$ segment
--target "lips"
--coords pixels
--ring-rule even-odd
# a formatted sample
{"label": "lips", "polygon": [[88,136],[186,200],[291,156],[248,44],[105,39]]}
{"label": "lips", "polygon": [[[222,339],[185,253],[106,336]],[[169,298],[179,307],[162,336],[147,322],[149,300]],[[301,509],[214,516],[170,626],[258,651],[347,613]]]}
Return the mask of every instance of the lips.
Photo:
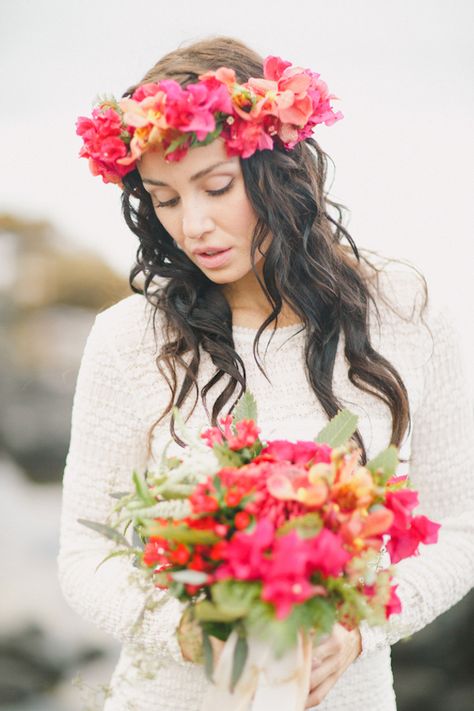
{"label": "lips", "polygon": [[200,251],[194,253],[196,260],[198,264],[206,268],[214,268],[219,267],[223,265],[228,262],[231,257],[232,252],[232,248],[226,248],[228,249],[221,250],[214,254],[208,255],[204,252]]}
{"label": "lips", "polygon": [[[225,251],[227,251],[228,248],[207,247],[206,249],[202,249],[192,252],[196,255],[208,254],[206,253],[211,252],[214,254],[219,253]],[[211,256],[213,255],[209,255],[207,256]]]}

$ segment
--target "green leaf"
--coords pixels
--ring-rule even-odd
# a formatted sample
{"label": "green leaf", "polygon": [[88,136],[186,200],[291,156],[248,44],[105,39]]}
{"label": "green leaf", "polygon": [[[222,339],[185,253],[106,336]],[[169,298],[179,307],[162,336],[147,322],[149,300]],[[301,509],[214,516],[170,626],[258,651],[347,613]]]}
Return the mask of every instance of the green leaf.
{"label": "green leaf", "polygon": [[110,497],[120,500],[126,497],[130,496],[130,492],[112,492],[111,494],[110,492]]}
{"label": "green leaf", "polygon": [[213,652],[212,646],[208,635],[203,629],[203,645],[204,661],[204,665],[205,673],[209,681],[212,681],[213,673],[214,669]]}
{"label": "green leaf", "polygon": [[[218,125],[214,131],[209,133],[206,138],[201,141],[198,140],[197,137],[193,138],[192,143],[191,141],[191,146],[203,146],[207,145],[213,141],[219,136],[222,131],[223,125]],[[193,131],[193,136],[196,136],[196,135]]]}
{"label": "green leaf", "polygon": [[295,517],[284,523],[277,531],[277,536],[285,535],[295,529],[302,538],[308,538],[316,536],[320,531],[322,527],[322,520],[318,513],[314,512],[310,512],[310,513]]}
{"label": "green leaf", "polygon": [[104,524],[83,519],[76,519],[80,524],[85,526],[99,533],[105,537],[127,547],[131,547],[129,542],[120,532],[113,528],[109,526]]}
{"label": "green leaf", "polygon": [[115,551],[106,556],[96,567],[95,570],[96,571],[107,561],[112,558],[126,555],[128,556],[133,555],[137,555],[141,553],[138,549],[134,549],[130,547],[124,550]]}
{"label": "green leaf", "polygon": [[242,458],[238,452],[228,449],[226,445],[214,444],[213,451],[218,461],[221,468],[229,466],[234,466],[238,467],[243,463]]}
{"label": "green leaf", "polygon": [[366,464],[367,469],[374,474],[381,472],[385,480],[386,480],[395,474],[398,464],[398,450],[395,445],[391,445],[381,452]]}
{"label": "green leaf", "polygon": [[246,616],[254,603],[259,597],[261,589],[261,584],[244,581],[230,580],[225,580],[214,584],[212,587],[212,595],[213,601],[218,608],[237,618]]}
{"label": "green leaf", "polygon": [[139,472],[134,471],[132,477],[138,495],[141,499],[145,506],[150,506],[155,504],[156,500],[152,496],[149,491],[148,486],[144,477],[138,473]]}
{"label": "green leaf", "polygon": [[333,448],[338,447],[346,443],[353,435],[357,428],[358,417],[347,409],[342,409],[336,416],[332,418],[324,428],[319,432],[314,441],[317,443],[324,443]]}
{"label": "green leaf", "polygon": [[144,526],[142,533],[146,536],[158,536],[170,540],[178,542],[196,544],[213,544],[220,540],[218,536],[211,531],[207,530],[191,529],[186,526],[177,526],[173,525],[169,526],[162,525],[155,522],[151,522]]}
{"label": "green leaf", "polygon": [[201,628],[209,635],[215,637],[220,640],[224,642],[227,640],[231,633],[233,628],[233,624],[226,622],[202,621],[200,623]]}
{"label": "green leaf", "polygon": [[304,603],[305,612],[308,616],[309,626],[318,630],[320,633],[325,634],[330,632],[336,620],[336,611],[333,602],[323,597],[315,596]]}
{"label": "green leaf", "polygon": [[257,404],[255,398],[249,390],[246,390],[239,400],[233,412],[233,419],[234,423],[243,420],[253,420],[257,423]]}
{"label": "green leaf", "polygon": [[240,611],[226,610],[221,608],[208,600],[204,600],[197,603],[195,609],[196,618],[201,622],[205,623],[212,622],[221,622],[225,623],[229,622],[233,622],[241,617]]}
{"label": "green leaf", "polygon": [[164,154],[166,156],[177,148],[179,147],[188,140],[188,136],[184,132],[183,134],[173,141],[171,143],[165,151]]}
{"label": "green leaf", "polygon": [[239,636],[234,649],[233,661],[231,673],[230,688],[231,693],[233,692],[243,672],[248,655],[248,645],[246,636]]}
{"label": "green leaf", "polygon": [[182,569],[184,570],[175,571],[170,573],[171,577],[178,582],[191,585],[200,585],[206,583],[208,579],[208,575],[200,571],[189,569]]}

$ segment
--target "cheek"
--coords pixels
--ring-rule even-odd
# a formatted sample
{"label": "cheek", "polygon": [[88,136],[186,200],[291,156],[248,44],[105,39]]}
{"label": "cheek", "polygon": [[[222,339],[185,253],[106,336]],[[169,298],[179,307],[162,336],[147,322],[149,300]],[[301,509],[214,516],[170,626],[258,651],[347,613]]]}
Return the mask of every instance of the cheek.
{"label": "cheek", "polygon": [[249,201],[246,197],[244,199],[240,198],[235,200],[234,204],[227,206],[227,216],[232,215],[233,232],[237,236],[239,236],[241,242],[250,245],[255,227],[257,222],[257,217]]}
{"label": "cheek", "polygon": [[171,237],[177,241],[179,240],[179,232],[178,234],[179,220],[172,213],[172,211],[159,210],[155,210],[156,217],[161,224],[164,229],[168,232]]}

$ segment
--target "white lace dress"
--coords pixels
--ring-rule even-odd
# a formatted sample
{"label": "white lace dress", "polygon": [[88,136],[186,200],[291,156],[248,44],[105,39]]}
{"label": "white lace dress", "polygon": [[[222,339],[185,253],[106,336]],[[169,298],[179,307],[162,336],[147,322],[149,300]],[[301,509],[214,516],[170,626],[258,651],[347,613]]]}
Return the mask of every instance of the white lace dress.
{"label": "white lace dress", "polygon": [[[201,667],[182,660],[175,635],[182,605],[162,591],[153,591],[154,606],[139,620],[148,591],[141,590],[128,579],[134,570],[129,561],[118,557],[95,569],[111,548],[106,540],[76,522],[79,517],[104,522],[114,502],[110,493],[129,490],[132,469],[153,469],[154,459],[170,437],[168,419],[155,428],[151,458],[147,458],[147,435],[169,401],[169,389],[154,363],[157,351],[150,319],[151,309],[141,295],[130,296],[97,316],[84,351],[74,400],[71,441],[65,471],[58,574],[65,597],[79,614],[123,642],[121,655],[112,679],[105,711],[198,711],[207,683]],[[469,591],[474,577],[472,453],[474,449],[472,413],[457,345],[457,336],[445,309],[429,304],[425,317],[433,338],[418,316],[422,287],[411,271],[401,267],[388,269],[382,278],[383,293],[396,302],[397,315],[380,300],[381,328],[371,315],[371,331],[373,346],[395,365],[407,386],[414,423],[400,454],[410,461],[400,471],[409,472],[413,485],[421,493],[418,511],[443,524],[438,543],[421,549],[420,555],[397,564],[398,590],[404,610],[379,629],[362,626],[363,652],[339,680],[320,707],[320,711],[392,711],[396,708],[390,660],[390,645],[424,627]],[[235,347],[246,365],[248,386],[258,401],[261,432],[267,438],[311,439],[328,420],[304,376],[304,333],[298,325],[276,330],[263,361],[269,380],[263,377],[251,351],[256,330],[234,327]],[[383,402],[355,388],[348,380],[343,338],[339,341],[333,387],[341,402],[359,415],[359,425],[369,457],[389,445],[392,417]],[[207,354],[203,353],[199,384],[204,385],[215,371]],[[189,423],[195,430],[208,420],[200,403]],[[207,396],[210,404],[223,387],[222,383]],[[270,331],[262,339],[260,352],[263,358]],[[180,450],[174,442],[169,454]]]}

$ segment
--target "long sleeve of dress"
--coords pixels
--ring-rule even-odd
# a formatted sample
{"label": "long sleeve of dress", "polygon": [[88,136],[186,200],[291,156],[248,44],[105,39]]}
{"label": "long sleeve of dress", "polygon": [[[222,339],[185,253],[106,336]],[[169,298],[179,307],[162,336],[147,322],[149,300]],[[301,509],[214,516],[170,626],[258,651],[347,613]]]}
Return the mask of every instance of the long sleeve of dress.
{"label": "long sleeve of dress", "polygon": [[420,492],[420,504],[416,511],[442,524],[437,545],[422,546],[419,555],[400,562],[396,567],[397,593],[402,601],[402,613],[391,617],[385,626],[370,628],[365,623],[361,625],[363,656],[387,644],[391,644],[418,631],[459,600],[472,588],[474,581],[474,473],[473,469],[474,435],[473,417],[464,363],[459,346],[459,338],[447,308],[432,309],[427,321],[432,337],[432,352],[424,370],[424,390],[421,404],[414,413],[409,474],[412,486]]}
{"label": "long sleeve of dress", "polygon": [[[85,347],[78,376],[73,407],[70,445],[64,475],[59,557],[58,561],[59,579],[64,595],[72,608],[99,628],[124,642],[134,642],[158,655],[162,652],[182,661],[175,633],[180,611],[180,603],[166,594],[151,587],[148,591],[130,583],[130,575],[136,570],[128,557],[110,559],[96,570],[97,566],[111,551],[111,542],[77,522],[81,518],[104,523],[114,503],[111,493],[130,489],[132,470],[145,470],[148,428],[143,421],[136,405],[136,397],[129,371],[116,354],[109,322],[99,315],[96,319]],[[151,593],[155,609],[148,609],[142,614],[146,600]]]}

